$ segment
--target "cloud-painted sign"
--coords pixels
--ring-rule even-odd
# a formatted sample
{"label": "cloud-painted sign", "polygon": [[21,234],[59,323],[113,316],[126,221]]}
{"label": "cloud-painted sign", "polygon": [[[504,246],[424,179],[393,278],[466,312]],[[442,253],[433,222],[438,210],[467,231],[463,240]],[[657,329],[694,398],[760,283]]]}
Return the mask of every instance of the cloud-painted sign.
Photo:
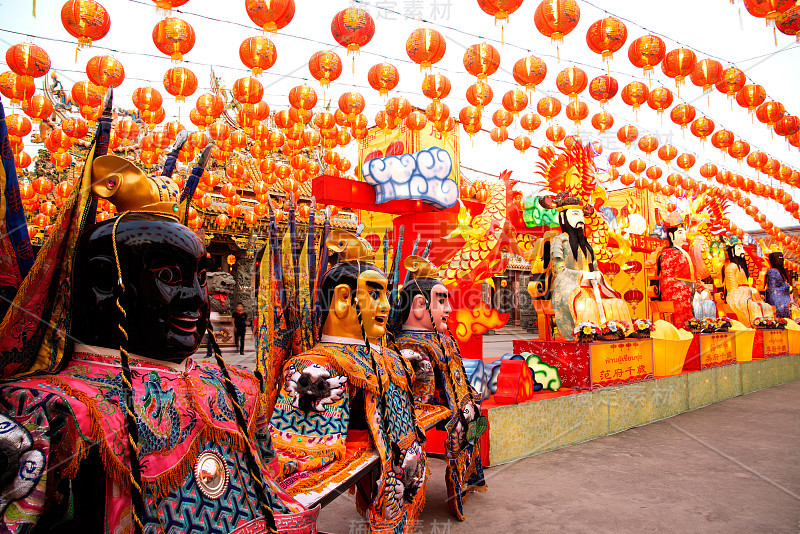
{"label": "cloud-painted sign", "polygon": [[458,188],[455,181],[449,178],[453,167],[451,157],[446,151],[436,147],[432,147],[413,154],[394,155],[365,161],[362,166],[362,174],[366,182],[374,186],[378,204],[394,200],[404,199],[423,200],[441,208],[449,208],[456,204],[458,197]]}

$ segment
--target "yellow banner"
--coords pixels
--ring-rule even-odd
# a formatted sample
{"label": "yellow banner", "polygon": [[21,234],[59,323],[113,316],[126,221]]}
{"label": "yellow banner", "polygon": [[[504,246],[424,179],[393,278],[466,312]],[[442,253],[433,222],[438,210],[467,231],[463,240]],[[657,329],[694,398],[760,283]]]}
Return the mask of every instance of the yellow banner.
{"label": "yellow banner", "polygon": [[736,333],[717,333],[715,334],[700,334],[700,342],[701,368],[711,367],[736,363],[736,356],[734,340]]}
{"label": "yellow banner", "polygon": [[764,357],[785,355],[789,353],[788,346],[788,334],[786,330],[764,330],[763,331],[763,341]]}
{"label": "yellow banner", "polygon": [[652,339],[629,339],[615,342],[595,342],[590,344],[592,387],[603,387],[653,378],[653,364]]}

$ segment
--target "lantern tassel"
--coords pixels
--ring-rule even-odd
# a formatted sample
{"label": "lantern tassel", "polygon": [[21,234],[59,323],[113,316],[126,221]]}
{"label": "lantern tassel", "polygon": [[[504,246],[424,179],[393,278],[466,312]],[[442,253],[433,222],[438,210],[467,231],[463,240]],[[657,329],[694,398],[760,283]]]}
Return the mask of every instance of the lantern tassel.
{"label": "lantern tassel", "polygon": [[36,16],[36,0],[33,0],[32,5],[32,14],[35,19]]}

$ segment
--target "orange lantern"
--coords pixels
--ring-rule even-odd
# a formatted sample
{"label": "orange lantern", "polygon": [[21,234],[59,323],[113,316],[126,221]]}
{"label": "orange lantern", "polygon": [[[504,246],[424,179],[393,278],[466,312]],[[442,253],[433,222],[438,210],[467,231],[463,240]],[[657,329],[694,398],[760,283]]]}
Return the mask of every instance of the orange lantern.
{"label": "orange lantern", "polygon": [[23,77],[9,71],[0,74],[0,92],[5,96],[10,99],[12,105],[17,105],[22,101],[28,100],[34,96],[35,88],[32,80],[27,80]]}
{"label": "orange lantern", "polygon": [[649,94],[648,86],[641,82],[635,81],[624,86],[621,93],[621,97],[624,102],[632,107],[635,112],[643,103],[647,101]]}
{"label": "orange lantern", "polygon": [[252,77],[244,77],[236,80],[233,85],[232,92],[234,98],[248,109],[262,100],[264,92],[262,84],[256,79]]}
{"label": "orange lantern", "polygon": [[310,110],[317,104],[317,95],[313,88],[305,84],[294,87],[290,90],[288,98],[291,105],[295,108],[302,110]]}
{"label": "orange lantern", "polygon": [[372,88],[378,91],[382,97],[387,95],[389,91],[395,88],[399,82],[399,72],[395,66],[388,62],[384,62],[375,65],[370,68],[368,72],[368,82]]}
{"label": "orange lantern", "polygon": [[72,86],[71,94],[73,101],[77,103],[79,107],[84,105],[93,106],[97,106],[102,102],[104,91],[102,88],[84,80],[76,83]]}
{"label": "orange lantern", "polygon": [[294,0],[245,0],[245,7],[248,15],[255,24],[266,32],[274,32],[288,25],[291,21],[295,13],[295,7]]}
{"label": "orange lantern", "polygon": [[191,51],[195,43],[195,33],[191,25],[181,19],[174,17],[167,17],[156,24],[152,32],[152,39],[158,50],[165,54],[170,56],[172,61],[179,62],[183,60],[183,55]]}
{"label": "orange lantern", "polygon": [[788,137],[793,135],[800,131],[800,120],[795,116],[786,113],[780,120],[775,123],[774,129],[775,133],[783,137]]}
{"label": "orange lantern", "polygon": [[520,127],[529,132],[534,132],[541,124],[541,118],[537,114],[533,113],[526,113],[520,117]]}
{"label": "orange lantern", "polygon": [[598,101],[602,104],[605,104],[617,94],[618,90],[618,83],[616,79],[608,75],[601,75],[591,80],[589,84],[589,93],[592,98]]}
{"label": "orange lantern", "polygon": [[412,109],[410,103],[407,99],[400,97],[389,98],[386,104],[385,109],[388,116],[393,119],[403,120],[410,114]]}
{"label": "orange lantern", "polygon": [[139,125],[132,119],[128,117],[125,117],[116,124],[115,129],[119,137],[123,139],[132,140],[138,137],[140,130]]}
{"label": "orange lantern", "polygon": [[776,20],[776,26],[778,30],[785,35],[795,36],[799,43],[800,41],[800,6],[796,5],[788,10],[780,14]]}
{"label": "orange lantern", "polygon": [[23,115],[13,114],[6,117],[6,123],[9,135],[20,137],[25,137],[32,131],[32,125],[29,119]]}
{"label": "orange lantern", "polygon": [[532,143],[530,137],[522,135],[515,138],[513,142],[515,149],[523,153],[530,148]]}
{"label": "orange lantern", "polygon": [[632,143],[637,139],[639,134],[638,129],[634,126],[630,125],[626,125],[618,129],[617,136],[618,140],[628,146]]}
{"label": "orange lantern", "polygon": [[[650,179],[654,181],[660,179],[663,174],[663,170],[659,167],[654,165],[647,168],[646,172],[646,176]],[[670,184],[674,186],[676,184]],[[669,178],[667,182],[669,183]]]}
{"label": "orange lantern", "polygon": [[209,123],[213,122],[213,118],[202,114],[195,108],[190,111],[189,116],[191,122],[201,130],[204,130]]}
{"label": "orange lantern", "polygon": [[223,228],[227,227],[229,225],[230,221],[229,217],[226,214],[222,213],[223,214],[219,214],[215,219],[215,222],[218,227]]}
{"label": "orange lantern", "polygon": [[681,103],[673,107],[670,113],[670,117],[673,122],[681,127],[682,129],[687,127],[694,119],[696,115],[696,109],[690,104],[685,104]]}
{"label": "orange lantern", "polygon": [[683,153],[678,157],[676,162],[677,166],[685,171],[687,171],[693,167],[696,163],[696,159],[694,155],[687,153]]}
{"label": "orange lantern", "polygon": [[744,0],[745,9],[753,16],[759,18],[766,18],[768,25],[773,24],[779,18],[782,13],[787,11],[796,4],[791,0]]}
{"label": "orange lantern", "polygon": [[537,110],[539,114],[549,120],[553,118],[559,114],[561,110],[561,104],[559,100],[553,97],[548,97],[541,98],[537,104]]}
{"label": "orange lantern", "polygon": [[214,118],[218,117],[224,110],[224,103],[220,97],[210,93],[206,93],[198,97],[195,107],[202,114]]}
{"label": "orange lantern", "polygon": [[486,13],[495,17],[495,24],[499,21],[507,21],[510,14],[516,11],[521,5],[523,0],[478,0],[479,7]]}
{"label": "orange lantern", "polygon": [[668,165],[669,165],[672,160],[674,160],[677,155],[677,149],[673,146],[669,144],[665,144],[660,147],[658,151],[658,157]]}
{"label": "orange lantern", "polygon": [[615,168],[620,167],[625,163],[626,159],[623,153],[619,152],[613,152],[609,155],[608,160],[610,165]]}
{"label": "orange lantern", "polygon": [[718,172],[718,168],[715,164],[708,162],[701,166],[699,171],[701,175],[705,178],[709,180],[717,176]]}
{"label": "orange lantern", "polygon": [[413,31],[409,36],[406,42],[406,52],[411,60],[420,65],[421,70],[428,69],[434,64],[441,60],[446,50],[446,42],[444,38],[438,31],[428,28],[420,28]]}
{"label": "orange lantern", "polygon": [[716,85],[717,90],[728,95],[729,98],[733,98],[744,86],[746,82],[746,78],[743,71],[735,67],[728,67],[722,72],[720,80]]}
{"label": "orange lantern", "polygon": [[336,42],[342,46],[347,48],[348,53],[355,53],[359,52],[361,47],[369,43],[373,36],[375,31],[375,25],[374,21],[367,11],[359,8],[351,7],[343,10],[336,14],[333,19],[331,25],[331,32]]}
{"label": "orange lantern", "polygon": [[513,114],[507,110],[499,109],[492,115],[492,122],[498,127],[506,127],[510,125],[513,121]]}
{"label": "orange lantern", "polygon": [[106,88],[111,87],[118,87],[123,81],[125,77],[125,73],[124,68],[120,61],[111,56],[104,55],[92,57],[87,63],[86,68],[86,72],[89,79],[95,85]]}
{"label": "orange lantern", "polygon": [[251,69],[252,76],[258,76],[270,68],[275,64],[277,57],[277,53],[276,48],[272,41],[263,36],[255,36],[243,40],[239,48],[239,55],[241,60],[246,67]]}
{"label": "orange lantern", "polygon": [[491,88],[486,82],[479,81],[467,88],[466,97],[470,104],[481,109],[490,103],[493,98],[493,92]]}
{"label": "orange lantern", "polygon": [[191,95],[196,91],[198,83],[196,76],[191,70],[183,67],[175,67],[168,70],[165,74],[163,79],[163,83],[166,91],[175,97],[177,102],[184,102],[186,97]]}
{"label": "orange lantern", "polygon": [[629,47],[628,52],[628,56],[631,63],[635,66],[642,69],[645,74],[652,72],[653,68],[664,60],[666,52],[666,46],[663,40],[659,37],[652,34],[648,34],[634,40]]}
{"label": "orange lantern", "polygon": [[704,141],[708,136],[712,134],[715,128],[715,123],[710,119],[706,117],[699,117],[691,123],[690,130],[692,134]]}
{"label": "orange lantern", "polygon": [[20,171],[25,169],[31,165],[32,161],[30,156],[25,152],[21,152],[15,155],[14,160],[15,168]]}
{"label": "orange lantern", "polygon": [[639,158],[632,160],[629,164],[629,168],[632,172],[638,176],[645,171],[646,167],[646,162]]}
{"label": "orange lantern", "polygon": [[495,73],[499,67],[500,63],[500,55],[496,48],[486,42],[472,45],[466,50],[463,58],[463,62],[465,69],[479,80],[484,80],[489,76]]}
{"label": "orange lantern", "polygon": [[566,132],[563,127],[556,125],[552,125],[546,130],[545,134],[548,140],[555,144],[556,144],[564,140],[566,136]]}
{"label": "orange lantern", "polygon": [[662,72],[667,76],[676,80],[676,86],[680,86],[684,81],[686,76],[690,76],[693,71],[696,63],[696,56],[694,52],[689,49],[681,47],[677,49],[667,52],[661,64]]}
{"label": "orange lantern", "polygon": [[[528,98],[524,91],[514,89],[507,92],[503,97],[502,104],[505,109],[515,115],[516,115],[525,109],[528,104]],[[586,111],[588,115],[588,106]]]}
{"label": "orange lantern", "polygon": [[426,97],[431,99],[435,102],[437,102],[449,95],[451,88],[451,84],[448,78],[441,73],[426,75],[423,80],[421,88],[423,93]]}
{"label": "orange lantern", "polygon": [[604,61],[612,58],[613,54],[623,47],[627,39],[627,30],[625,24],[620,20],[614,17],[609,16],[594,22],[587,31],[586,39],[588,47],[594,52],[601,55]]}
{"label": "orange lantern", "polygon": [[[64,170],[68,166],[72,163],[72,157],[67,151],[62,153],[51,153],[50,158],[51,163],[55,166],[57,171],[60,172]],[[52,189],[52,182],[51,187]]]}
{"label": "orange lantern", "polygon": [[593,116],[591,122],[593,127],[602,133],[608,130],[613,126],[614,122],[613,116],[607,111],[603,111],[594,115]]}
{"label": "orange lantern", "polygon": [[652,135],[645,135],[640,138],[638,142],[638,146],[640,150],[648,155],[648,156],[658,148],[659,143],[656,137]]}
{"label": "orange lantern", "polygon": [[480,124],[481,120],[481,110],[473,106],[469,106],[462,109],[459,114],[459,121],[464,125],[471,125]]}
{"label": "orange lantern", "polygon": [[722,79],[723,68],[719,61],[708,59],[704,59],[696,63],[691,74],[691,81],[695,86],[702,87],[704,93],[710,92],[714,86],[718,84]]}
{"label": "orange lantern", "polygon": [[673,95],[671,91],[664,87],[659,87],[650,91],[647,100],[649,107],[660,114],[672,105],[673,99]]}
{"label": "orange lantern", "polygon": [[106,9],[94,0],[68,0],[62,7],[60,15],[63,26],[72,36],[78,39],[78,48],[90,47],[93,41],[103,38],[108,32],[110,28],[110,18]]}
{"label": "orange lantern", "polygon": [[545,36],[557,43],[563,40],[563,37],[575,29],[580,19],[580,9],[576,0],[544,0],[537,7],[534,16],[534,22],[537,30]]}
{"label": "orange lantern", "polygon": [[342,69],[342,65],[340,57],[334,52],[330,51],[318,51],[313,54],[310,59],[308,64],[311,75],[324,87],[328,87],[331,81],[336,80],[341,75]]}
{"label": "orange lantern", "polygon": [[54,186],[52,181],[44,177],[40,177],[33,180],[31,184],[32,189],[36,195],[46,195],[53,191]]}
{"label": "orange lantern", "polygon": [[441,133],[451,132],[455,127],[456,124],[454,119],[452,117],[448,117],[446,120],[437,122],[434,123],[434,127]]}
{"label": "orange lantern", "polygon": [[750,151],[750,145],[745,141],[739,140],[735,140],[728,149],[728,154],[732,157],[736,159],[740,162],[747,157]]}
{"label": "orange lantern", "polygon": [[496,127],[491,130],[490,134],[490,138],[499,145],[506,141],[508,138],[508,130],[504,127]]}
{"label": "orange lantern", "polygon": [[62,121],[61,128],[70,137],[74,139],[81,139],[88,134],[88,125],[84,119],[77,117],[70,117]]}
{"label": "orange lantern", "polygon": [[30,81],[34,78],[43,76],[50,70],[51,62],[48,54],[40,47],[31,43],[26,42],[13,45],[6,50],[6,63],[10,69],[24,80]]}
{"label": "orange lantern", "polygon": [[513,67],[512,74],[516,82],[530,91],[535,90],[536,86],[540,84],[546,76],[547,70],[546,62],[535,56],[528,56],[518,60]]}
{"label": "orange lantern", "polygon": [[772,101],[767,101],[759,106],[756,111],[756,118],[761,122],[767,124],[770,129],[785,115],[785,107],[780,102]]}
{"label": "orange lantern", "polygon": [[577,95],[587,87],[588,83],[588,79],[584,71],[577,67],[568,67],[560,72],[557,76],[556,83],[558,90],[563,94],[569,97],[569,101],[573,102],[577,100]]}
{"label": "orange lantern", "polygon": [[[161,107],[154,111],[146,110],[141,112],[140,115],[141,119],[152,129],[156,124],[160,124],[165,118],[165,111],[163,107]],[[101,111],[99,107],[97,107],[98,112]]]}
{"label": "orange lantern", "polygon": [[353,118],[364,110],[366,103],[364,98],[360,93],[351,91],[342,94],[338,101],[339,108],[343,113],[347,115],[348,119]]}
{"label": "orange lantern", "polygon": [[575,101],[568,104],[565,111],[567,118],[575,122],[576,125],[580,125],[580,122],[588,117],[589,109],[587,104],[581,101]]}
{"label": "orange lantern", "polygon": [[163,100],[162,96],[156,89],[149,87],[141,87],[134,90],[132,97],[132,100],[135,107],[141,111],[154,111],[158,109],[162,106]]}
{"label": "orange lantern", "polygon": [[59,128],[52,131],[49,136],[49,140],[53,148],[55,148],[57,153],[61,153],[65,152],[70,149],[72,145],[72,141],[69,135],[66,134],[63,130]]}
{"label": "orange lantern", "polygon": [[218,142],[221,142],[229,138],[231,134],[230,128],[223,120],[218,120],[211,125],[208,129],[209,136],[214,140]]}
{"label": "orange lantern", "polygon": [[715,132],[712,136],[711,142],[714,147],[726,152],[729,147],[731,147],[735,139],[733,132],[724,129]]}
{"label": "orange lantern", "polygon": [[736,94],[736,102],[742,107],[747,108],[749,112],[752,112],[766,100],[766,91],[763,86],[756,84],[749,84],[742,87]]}

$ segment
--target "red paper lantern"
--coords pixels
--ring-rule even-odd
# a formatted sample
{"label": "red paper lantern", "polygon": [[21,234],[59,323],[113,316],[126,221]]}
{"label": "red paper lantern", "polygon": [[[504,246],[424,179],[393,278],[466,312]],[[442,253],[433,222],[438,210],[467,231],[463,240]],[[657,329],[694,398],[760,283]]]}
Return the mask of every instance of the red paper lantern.
{"label": "red paper lantern", "polygon": [[42,95],[33,95],[30,99],[23,101],[22,106],[23,111],[36,122],[43,120],[51,116],[53,112],[53,105],[47,98]]}
{"label": "red paper lantern", "polygon": [[525,113],[520,118],[520,127],[529,132],[534,132],[541,124],[541,119],[537,114],[533,113]]}
{"label": "red paper lantern", "polygon": [[717,90],[728,95],[729,98],[734,97],[744,86],[746,82],[746,78],[743,71],[735,67],[729,67],[723,70],[720,81],[716,85]]}
{"label": "red paper lantern", "polygon": [[513,121],[513,114],[506,110],[502,109],[498,109],[492,116],[492,122],[498,127],[506,127],[510,125]]}
{"label": "red paper lantern", "polygon": [[10,99],[12,105],[17,105],[22,101],[28,100],[34,96],[35,88],[33,81],[18,75],[10,71],[0,74],[0,93]]}
{"label": "red paper lantern", "polygon": [[715,164],[708,162],[701,166],[699,171],[701,175],[705,178],[710,180],[710,179],[715,177],[718,173],[718,168]]}
{"label": "red paper lantern", "polygon": [[677,155],[677,149],[673,146],[669,144],[665,144],[660,147],[658,151],[658,157],[668,165]]}
{"label": "red paper lantern", "polygon": [[73,101],[77,103],[79,107],[82,106],[97,106],[102,102],[104,93],[103,88],[84,80],[76,83],[72,86],[71,94]]}
{"label": "red paper lantern", "polygon": [[[646,172],[646,176],[650,179],[654,181],[660,179],[663,174],[663,170],[659,167],[654,165],[647,168]],[[668,183],[670,181],[668,176]],[[676,184],[669,184],[674,186]]]}
{"label": "red paper lantern", "polygon": [[491,130],[490,135],[491,139],[498,144],[505,142],[508,138],[508,133],[506,127],[496,127]]}
{"label": "red paper lantern", "polygon": [[539,114],[547,119],[551,119],[557,116],[560,112],[562,107],[560,101],[554,97],[548,97],[541,98],[537,104],[537,111]]}
{"label": "red paper lantern", "polygon": [[243,40],[239,48],[239,55],[241,60],[246,67],[251,69],[252,76],[258,76],[273,66],[277,59],[277,53],[276,48],[271,40],[263,36],[255,36]]}
{"label": "red paper lantern", "polygon": [[728,154],[732,157],[736,159],[741,162],[745,157],[747,157],[750,151],[750,145],[745,141],[739,140],[735,140],[728,149]]}
{"label": "red paper lantern", "polygon": [[313,88],[305,84],[293,87],[290,91],[288,98],[291,105],[300,110],[310,110],[317,104],[317,95]]}
{"label": "red paper lantern", "polygon": [[515,138],[513,142],[515,149],[523,153],[530,148],[532,143],[530,137],[522,135]]}
{"label": "red paper lantern", "polygon": [[786,35],[795,36],[800,43],[800,6],[796,5],[795,6],[780,14],[776,20],[776,26],[779,31]]}
{"label": "red paper lantern", "polygon": [[[384,62],[375,65],[370,68],[368,72],[368,82],[372,88],[378,91],[383,96],[387,95],[389,91],[395,88],[399,82],[399,73],[396,67],[392,63]],[[447,91],[449,94],[449,81],[447,81],[448,87]],[[425,81],[423,81],[423,93],[424,89]],[[443,75],[442,78],[446,79]]]}
{"label": "red paper lantern", "polygon": [[313,54],[309,61],[309,70],[312,76],[324,87],[328,87],[331,81],[336,80],[341,75],[342,69],[342,63],[340,58],[335,52],[329,51],[318,51]]}
{"label": "red paper lantern", "polygon": [[658,148],[659,143],[656,137],[652,135],[645,135],[639,139],[638,144],[639,149],[649,155],[653,152]]}
{"label": "red paper lantern", "polygon": [[755,84],[749,84],[742,87],[736,94],[736,102],[742,107],[747,108],[749,112],[752,112],[766,100],[766,91],[763,86]]}
{"label": "red paper lantern", "polygon": [[49,71],[51,64],[49,56],[41,47],[31,43],[26,42],[13,45],[6,50],[6,62],[8,66],[13,72],[27,80],[43,76]]}
{"label": "red paper lantern", "polygon": [[[364,109],[366,104],[364,97],[358,92],[351,91],[342,94],[339,98],[338,103],[339,109],[350,118],[361,113]],[[387,113],[388,111],[388,102],[387,104]],[[410,111],[410,103],[409,105],[409,113]]]}
{"label": "red paper lantern", "polygon": [[634,174],[639,175],[646,170],[646,163],[642,160],[637,158],[633,160],[629,163],[629,168]]}
{"label": "red paper lantern", "polygon": [[556,42],[562,41],[564,36],[570,33],[578,25],[580,18],[580,9],[576,0],[544,0],[537,7],[534,16],[534,23],[537,29],[540,33]]}
{"label": "red paper lantern", "polygon": [[723,67],[719,61],[708,59],[704,59],[696,63],[691,75],[691,80],[694,85],[703,88],[703,92],[707,93],[711,91],[713,86],[719,83],[722,79]]}
{"label": "red paper lantern", "polygon": [[[61,153],[51,153],[50,158],[51,163],[55,166],[57,171],[60,172],[62,171],[72,163],[72,155],[68,152]],[[50,186],[52,191],[52,181]]]}
{"label": "red paper lantern", "polygon": [[195,108],[203,115],[215,118],[222,114],[224,108],[224,101],[219,97],[209,92],[198,97]]}
{"label": "red paper lantern", "polygon": [[618,90],[618,83],[616,79],[608,75],[601,75],[591,80],[589,84],[589,92],[591,97],[603,104],[605,104],[617,94]]}
{"label": "red paper lantern", "polygon": [[715,128],[715,123],[710,119],[706,117],[699,117],[691,123],[690,130],[692,134],[704,141],[707,137],[712,134]]}
{"label": "red paper lantern", "polygon": [[775,21],[783,12],[787,11],[795,5],[794,0],[744,0],[745,9],[753,16],[759,18],[765,18],[769,21]]}
{"label": "red paper lantern", "polygon": [[696,158],[694,155],[687,153],[683,153],[678,157],[676,162],[677,166],[685,171],[687,171],[693,167],[696,162]]}
{"label": "red paper lantern", "polygon": [[681,47],[677,49],[667,52],[661,65],[663,73],[670,78],[674,78],[676,82],[676,86],[680,86],[683,82],[686,76],[689,76],[693,72],[696,62],[696,56],[694,52],[689,49]]}
{"label": "red paper lantern", "polygon": [[613,126],[614,122],[613,116],[607,111],[603,111],[594,115],[593,116],[591,122],[593,127],[602,133],[608,130]]}
{"label": "red paper lantern", "polygon": [[690,123],[693,121],[696,115],[696,109],[690,104],[685,104],[681,103],[673,107],[670,113],[670,117],[672,121],[683,129]]}
{"label": "red paper lantern", "polygon": [[536,56],[528,56],[518,60],[513,67],[512,74],[516,82],[530,90],[535,90],[536,86],[540,84],[546,76],[547,70],[546,63]]}
{"label": "red paper lantern", "polygon": [[[516,89],[512,89],[503,96],[502,103],[504,109],[516,115],[525,109],[528,104],[528,98],[524,91]],[[585,111],[588,115],[588,106]]]}
{"label": "red paper lantern", "polygon": [[132,97],[132,100],[135,107],[141,111],[155,111],[161,107],[163,102],[163,99],[161,95],[157,90],[150,87],[141,87],[134,90]]}
{"label": "red paper lantern", "polygon": [[274,32],[284,27],[290,23],[295,13],[295,7],[294,0],[246,0],[245,5],[248,15],[255,24],[267,32]]}
{"label": "red paper lantern", "polygon": [[558,90],[563,94],[568,96],[571,102],[577,100],[577,95],[587,87],[588,83],[588,79],[584,71],[577,67],[568,67],[560,72],[557,76],[556,83]]}
{"label": "red paper lantern", "polygon": [[449,95],[451,88],[451,84],[449,80],[445,75],[439,73],[426,75],[423,79],[421,89],[422,87],[422,92],[426,97],[431,99],[435,102],[437,102]]}
{"label": "red paper lantern", "polygon": [[375,25],[374,21],[367,11],[359,8],[351,7],[341,11],[334,16],[331,26],[331,31],[336,42],[347,49],[349,53],[354,53],[359,51],[361,47],[369,43],[374,35],[375,29]]}
{"label": "red paper lantern", "polygon": [[79,48],[90,47],[93,41],[103,38],[108,32],[110,28],[110,17],[106,9],[94,0],[68,0],[62,7],[60,15],[63,26],[72,36],[77,38]]}
{"label": "red paper lantern", "polygon": [[588,117],[589,109],[587,104],[581,101],[577,101],[573,102],[570,102],[566,107],[565,113],[568,118],[576,123],[576,125],[579,125],[581,121],[586,119]]}
{"label": "red paper lantern", "polygon": [[635,141],[638,137],[638,129],[634,126],[630,125],[626,125],[618,129],[617,136],[618,140],[628,146]]}
{"label": "red paper lantern", "polygon": [[156,24],[152,32],[152,39],[159,51],[171,57],[172,61],[179,62],[183,60],[183,55],[191,51],[195,43],[195,33],[191,25],[183,20],[175,17],[167,17]]}
{"label": "red paper lantern", "polygon": [[106,88],[111,87],[118,87],[124,81],[125,75],[124,67],[120,61],[111,56],[104,55],[92,57],[87,63],[86,68],[86,72],[89,79],[95,85]]}
{"label": "red paper lantern", "polygon": [[563,127],[556,125],[552,125],[546,129],[546,136],[548,140],[555,144],[556,144],[564,140],[566,136],[566,132]]}
{"label": "red paper lantern", "polygon": [[666,46],[663,40],[656,35],[648,34],[634,40],[629,47],[628,52],[628,56],[631,63],[638,68],[642,68],[645,73],[651,72],[655,66],[662,62],[665,57],[666,51]]}
{"label": "red paper lantern", "polygon": [[233,95],[236,100],[247,107],[256,104],[262,100],[264,92],[262,84],[256,79],[252,77],[244,77],[236,80],[233,85],[232,92]]}
{"label": "red paper lantern", "polygon": [[588,47],[594,52],[602,55],[603,60],[611,59],[613,53],[621,49],[624,45],[627,39],[627,30],[625,24],[620,20],[614,17],[609,16],[594,22],[589,28],[587,32],[586,39]]}
{"label": "red paper lantern", "polygon": [[81,139],[88,134],[88,125],[84,119],[77,117],[70,117],[61,122],[62,129],[70,138],[77,139]]}
{"label": "red paper lantern", "polygon": [[406,42],[406,52],[411,60],[420,65],[420,69],[428,69],[434,64],[441,60],[446,50],[446,43],[445,39],[438,31],[428,28],[420,28],[413,31],[409,36]]}
{"label": "red paper lantern", "polygon": [[14,160],[15,168],[18,170],[23,170],[30,166],[32,162],[31,158],[28,154],[24,152],[19,152],[21,153],[15,155]]}
{"label": "red paper lantern", "polygon": [[496,48],[487,43],[481,43],[469,46],[466,51],[463,58],[463,62],[465,69],[479,80],[484,80],[489,76],[495,73],[499,67],[500,63],[500,55]]}
{"label": "red paper lantern", "polygon": [[478,0],[479,7],[486,13],[495,17],[495,23],[508,20],[509,15],[518,9],[524,0]]}
{"label": "red paper lantern", "polygon": [[186,97],[192,95],[196,91],[198,83],[197,78],[192,71],[184,67],[174,67],[167,71],[163,79],[163,83],[166,91],[175,97],[177,102],[184,102]]}
{"label": "red paper lantern", "polygon": [[479,81],[467,88],[466,97],[470,104],[481,109],[490,103],[493,98],[493,92],[490,86],[486,83],[482,81]]}
{"label": "red paper lantern", "polygon": [[711,142],[714,147],[726,152],[728,148],[732,146],[732,145],[735,140],[735,135],[731,131],[723,129],[715,132],[712,136]]}
{"label": "red paper lantern", "polygon": [[660,114],[672,105],[673,99],[673,95],[671,91],[664,87],[658,87],[650,91],[647,100],[649,107]]}
{"label": "red paper lantern", "polygon": [[773,101],[767,101],[759,106],[756,111],[756,118],[761,122],[767,124],[771,129],[785,114],[785,106],[779,102]]}
{"label": "red paper lantern", "polygon": [[641,82],[635,81],[624,86],[621,93],[621,97],[624,102],[632,107],[635,112],[643,103],[647,102],[649,94],[648,86]]}
{"label": "red paper lantern", "polygon": [[25,137],[32,131],[32,125],[29,119],[23,115],[13,114],[6,117],[6,123],[9,135],[20,137]]}
{"label": "red paper lantern", "polygon": [[795,116],[787,114],[774,124],[774,132],[779,135],[785,137],[791,136],[800,131],[800,120]]}

